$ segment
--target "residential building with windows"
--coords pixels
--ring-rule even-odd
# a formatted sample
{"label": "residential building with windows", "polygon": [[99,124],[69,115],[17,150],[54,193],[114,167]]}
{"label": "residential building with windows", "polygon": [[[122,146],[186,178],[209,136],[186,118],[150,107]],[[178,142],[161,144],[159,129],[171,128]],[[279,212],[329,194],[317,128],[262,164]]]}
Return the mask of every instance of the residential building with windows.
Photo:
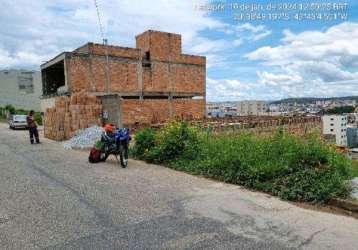
{"label": "residential building with windows", "polygon": [[322,117],[323,127],[323,134],[326,135],[334,135],[335,137],[335,141],[337,146],[341,146],[346,147],[347,145],[347,125],[348,119],[346,115],[326,115]]}
{"label": "residential building with windows", "polygon": [[358,147],[358,127],[355,125],[348,125],[347,130],[347,146],[351,148],[353,148]]}
{"label": "residential building with windows", "polygon": [[18,109],[41,111],[40,98],[42,92],[41,73],[38,71],[21,70],[13,69],[7,70],[0,70],[0,106],[12,105]]}
{"label": "residential building with windows", "polygon": [[269,107],[268,103],[264,101],[239,101],[237,104],[237,113],[239,116],[258,115],[268,115]]}

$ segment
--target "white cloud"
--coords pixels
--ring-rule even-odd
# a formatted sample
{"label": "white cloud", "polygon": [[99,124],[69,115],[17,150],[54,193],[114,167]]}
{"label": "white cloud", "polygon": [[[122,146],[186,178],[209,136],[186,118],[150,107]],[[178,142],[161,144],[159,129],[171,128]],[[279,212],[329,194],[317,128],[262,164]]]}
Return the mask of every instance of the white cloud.
{"label": "white cloud", "polygon": [[207,77],[207,99],[210,101],[223,101],[221,100],[231,101],[255,99],[260,98],[258,99],[272,100],[278,97],[276,93],[269,89],[265,90],[261,87],[263,86],[259,83],[251,82],[244,82],[237,79],[216,79]]}
{"label": "white cloud", "polygon": [[274,85],[272,86],[283,85],[288,85],[297,84],[303,81],[300,75],[291,73],[292,74],[276,74],[265,71],[261,72],[262,71],[258,71],[257,74],[259,78],[259,82],[263,84]]}
{"label": "white cloud", "polygon": [[[96,12],[93,1],[83,0],[59,0],[45,1],[35,0],[31,1],[23,0],[4,0],[0,9],[0,67],[38,67],[43,61],[49,59],[65,50],[72,50],[89,41],[99,42],[101,41]],[[223,46],[223,41],[213,41],[199,37],[199,31],[226,26],[222,23],[207,16],[204,12],[196,11],[191,1],[172,0],[174,1],[158,0],[154,2],[134,0],[98,0],[104,30],[111,44],[127,46],[135,46],[135,35],[149,29],[155,29],[173,32],[182,34],[184,50],[188,51],[195,45],[198,51],[217,50]],[[203,45],[198,45],[198,41],[202,41]],[[203,3],[209,0],[198,0]]]}
{"label": "white cloud", "polygon": [[224,67],[228,66],[228,62],[225,56],[220,55],[220,53],[209,53],[205,54],[207,61],[206,66],[208,69],[212,68],[216,67],[214,68]]}
{"label": "white cloud", "polygon": [[281,87],[282,91],[287,95],[298,96],[325,96],[348,95],[358,95],[358,71],[357,67],[358,51],[358,23],[346,22],[331,27],[324,31],[306,31],[296,34],[289,30],[284,30],[280,45],[275,47],[265,46],[243,56],[250,60],[259,61],[267,67],[271,67],[272,71],[258,71],[257,74],[260,84]]}
{"label": "white cloud", "polygon": [[254,34],[252,35],[252,39],[255,41],[260,40],[268,36],[272,33],[270,30],[266,30],[266,31],[256,34]]}
{"label": "white cloud", "polygon": [[350,23],[346,22],[332,27],[325,32],[317,31],[306,31],[301,33],[295,34],[288,30],[283,31],[284,37],[282,40],[283,44],[276,47],[265,46],[247,54],[246,57],[251,60],[261,60],[270,65],[283,65],[291,63],[293,61],[308,61],[312,60],[314,61],[324,59],[332,61],[336,61],[337,57],[346,56],[358,56],[358,23]]}
{"label": "white cloud", "polygon": [[194,44],[189,50],[190,52],[198,54],[211,53],[221,51],[225,49],[229,46],[231,45],[229,41],[221,39],[217,40],[212,40],[205,38],[200,37],[196,39]]}
{"label": "white cloud", "polygon": [[[234,26],[233,28],[236,33],[237,36],[240,37],[245,37],[246,40],[253,40],[255,41],[260,40],[268,36],[273,32],[267,28],[267,27],[263,25],[259,25],[255,26],[249,23],[245,23],[237,26]],[[242,38],[240,39],[245,39],[243,38]]]}
{"label": "white cloud", "polygon": [[237,39],[233,41],[233,43],[235,46],[239,46],[243,43],[243,39]]}
{"label": "white cloud", "polygon": [[246,23],[239,25],[235,28],[237,32],[240,32],[248,30],[252,32],[252,33],[256,33],[261,32],[265,30],[265,26],[263,25],[261,25],[255,26],[250,23]]}

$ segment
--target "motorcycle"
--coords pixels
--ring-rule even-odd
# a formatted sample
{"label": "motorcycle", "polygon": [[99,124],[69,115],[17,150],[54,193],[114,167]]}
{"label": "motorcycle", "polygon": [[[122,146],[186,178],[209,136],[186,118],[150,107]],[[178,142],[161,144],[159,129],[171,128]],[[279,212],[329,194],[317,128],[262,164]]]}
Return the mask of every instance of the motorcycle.
{"label": "motorcycle", "polygon": [[[128,129],[126,128],[123,128],[119,129],[115,129],[114,133],[110,132],[103,132],[101,138],[102,145],[101,150],[101,161],[106,161],[109,156],[110,155],[114,155],[119,163],[120,163],[123,168],[127,167],[128,163],[128,150],[129,142],[131,139],[130,133]],[[118,155],[120,159],[118,160]]]}

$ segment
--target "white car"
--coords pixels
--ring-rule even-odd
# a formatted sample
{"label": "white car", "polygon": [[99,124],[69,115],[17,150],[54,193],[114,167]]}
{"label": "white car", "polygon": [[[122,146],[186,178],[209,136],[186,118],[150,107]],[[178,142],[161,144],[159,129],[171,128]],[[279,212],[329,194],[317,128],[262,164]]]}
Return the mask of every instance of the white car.
{"label": "white car", "polygon": [[26,129],[28,127],[27,124],[27,119],[26,121],[27,115],[13,115],[9,121],[9,128],[12,129],[16,129],[21,128]]}

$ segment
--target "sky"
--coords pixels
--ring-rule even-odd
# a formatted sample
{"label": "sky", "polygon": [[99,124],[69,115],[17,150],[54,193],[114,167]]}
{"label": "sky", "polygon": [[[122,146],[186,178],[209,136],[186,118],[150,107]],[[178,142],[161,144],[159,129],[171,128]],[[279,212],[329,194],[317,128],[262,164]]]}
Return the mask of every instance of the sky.
{"label": "sky", "polygon": [[[151,29],[182,34],[183,53],[207,56],[207,75],[206,84],[208,101],[267,100],[275,100],[292,97],[324,97],[358,95],[358,1],[350,0],[324,1],[320,0],[308,1],[245,0],[235,1],[185,0],[97,0],[105,36],[110,44],[131,47],[135,47],[135,35]],[[102,42],[94,1],[88,0],[0,0],[0,69],[18,68],[39,70],[39,65],[64,51],[70,51],[88,42]],[[266,14],[265,20],[249,20],[246,14]],[[332,19],[307,20],[309,16],[304,14],[326,15]],[[290,10],[279,9],[279,3],[287,3]],[[346,4],[344,9],[333,9],[336,3]],[[249,11],[246,7],[256,7],[252,4],[266,9]],[[273,20],[275,14],[279,14],[280,20]],[[309,5],[317,2],[320,5]],[[226,7],[216,9],[216,6]],[[331,18],[335,13],[337,18]]]}

